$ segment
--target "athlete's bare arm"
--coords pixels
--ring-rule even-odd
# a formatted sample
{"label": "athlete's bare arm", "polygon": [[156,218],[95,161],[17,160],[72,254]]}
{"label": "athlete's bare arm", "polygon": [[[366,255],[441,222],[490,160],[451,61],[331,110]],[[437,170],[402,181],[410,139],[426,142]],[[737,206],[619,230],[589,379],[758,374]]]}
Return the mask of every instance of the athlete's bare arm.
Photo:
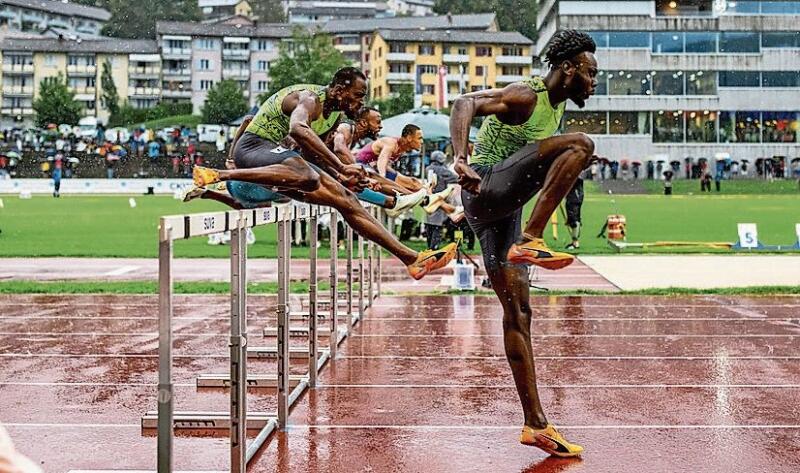
{"label": "athlete's bare arm", "polygon": [[355,164],[356,160],[352,154],[350,147],[352,137],[351,126],[345,123],[341,123],[335,131],[333,142],[333,151],[344,164]]}
{"label": "athlete's bare arm", "polygon": [[380,141],[381,149],[377,158],[376,169],[381,176],[385,177],[388,169],[390,168],[390,160],[397,146],[396,140],[382,139]]}
{"label": "athlete's bare arm", "polygon": [[304,152],[310,154],[319,159],[321,163],[332,176],[350,188],[363,188],[363,171],[360,167],[350,164],[343,164],[333,152],[329,150],[323,141],[311,128],[310,123],[319,117],[322,112],[322,106],[317,95],[307,91],[300,92],[291,94],[284,99],[282,106],[284,113],[290,113],[290,126],[289,135],[301,148]]}
{"label": "athlete's bare arm", "polygon": [[468,191],[476,194],[480,192],[480,176],[468,166],[468,146],[470,125],[474,117],[481,116],[495,115],[504,123],[511,125],[519,125],[529,118],[536,105],[537,96],[531,88],[523,84],[511,84],[501,89],[490,89],[469,93],[458,97],[454,102],[451,112],[450,126],[455,158],[455,169],[459,176],[459,184]]}
{"label": "athlete's bare arm", "polygon": [[226,169],[235,169],[234,158],[234,152],[235,146],[238,141],[254,117],[253,115],[248,115],[244,117],[244,118],[242,123],[237,130],[235,134],[229,150],[229,154],[226,160]]}

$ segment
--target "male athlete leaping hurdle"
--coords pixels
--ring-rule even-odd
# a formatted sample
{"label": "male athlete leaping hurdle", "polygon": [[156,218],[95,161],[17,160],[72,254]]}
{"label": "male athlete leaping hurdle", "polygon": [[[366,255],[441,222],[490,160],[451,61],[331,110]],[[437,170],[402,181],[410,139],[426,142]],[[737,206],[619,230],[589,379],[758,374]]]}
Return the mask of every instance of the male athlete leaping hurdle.
{"label": "male athlete leaping hurdle", "polygon": [[408,124],[403,129],[399,138],[393,137],[387,137],[381,138],[363,147],[359,152],[356,159],[359,163],[371,167],[380,175],[396,183],[402,188],[407,189],[407,192],[416,192],[423,188],[423,183],[417,179],[402,174],[396,171],[392,165],[404,155],[410,151],[418,151],[422,148],[423,132],[419,127],[413,124]]}
{"label": "male athlete leaping hurdle", "polygon": [[[552,137],[557,130],[568,99],[580,107],[594,94],[598,72],[594,41],[585,33],[569,30],[556,32],[545,55],[550,69],[544,78],[534,77],[505,87],[466,94],[456,99],[452,109],[451,132],[456,160],[456,171],[460,176],[463,203],[468,222],[480,239],[486,270],[504,311],[503,325],[505,349],[524,413],[524,425],[520,438],[523,444],[536,446],[553,455],[567,457],[580,455],[584,448],[567,441],[545,417],[537,389],[530,330],[532,311],[529,302],[529,284],[526,264],[534,264],[550,269],[561,268],[573,262],[573,255],[551,251],[544,243],[543,233],[549,218],[573,185],[579,174],[593,159],[594,143],[582,132]],[[470,123],[475,116],[486,116],[478,135],[473,155],[468,159],[468,139]],[[539,196],[524,232],[520,232],[522,208],[538,192]]]}
{"label": "male athlete leaping hurdle", "polygon": [[[363,169],[357,165],[343,164],[335,154],[327,148],[320,137],[335,127],[343,114],[352,119],[362,106],[366,91],[366,79],[362,71],[349,67],[338,71],[328,86],[312,85],[297,85],[282,89],[265,101],[235,146],[234,155],[236,170],[215,170],[199,167],[194,167],[194,181],[199,188],[219,181],[233,180],[250,182],[267,186],[295,200],[334,207],[359,234],[380,245],[402,261],[412,277],[418,280],[433,270],[443,267],[455,256],[456,245],[449,245],[441,250],[417,252],[403,245],[361,206],[355,195],[344,186],[357,189],[368,184]],[[301,153],[277,145],[288,135],[300,146]],[[310,164],[307,160],[317,163],[319,167]]]}

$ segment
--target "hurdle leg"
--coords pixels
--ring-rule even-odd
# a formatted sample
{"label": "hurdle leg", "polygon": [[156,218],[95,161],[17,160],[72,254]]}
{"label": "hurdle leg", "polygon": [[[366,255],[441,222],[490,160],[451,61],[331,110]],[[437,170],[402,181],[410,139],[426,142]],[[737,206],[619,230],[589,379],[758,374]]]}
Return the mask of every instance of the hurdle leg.
{"label": "hurdle leg", "polygon": [[358,312],[356,320],[352,320],[352,318],[350,323],[354,325],[356,321],[360,320],[363,318],[365,307],[364,295],[365,287],[364,254],[364,239],[360,234],[357,241],[358,247],[358,280],[359,284],[358,295]]}
{"label": "hurdle leg", "polygon": [[247,232],[243,217],[240,213],[235,227],[231,231],[231,282],[230,286],[231,296],[230,378],[231,382],[230,397],[231,406],[230,419],[231,473],[246,473],[246,394],[247,386],[246,353],[246,261],[247,244],[246,239]]}
{"label": "hurdle leg", "polygon": [[313,206],[310,211],[311,215],[308,222],[310,237],[310,248],[309,255],[310,261],[309,292],[309,362],[308,366],[309,374],[309,387],[313,388],[316,386],[318,370],[317,362],[318,350],[317,325],[318,304],[317,271],[317,262],[318,252],[317,248],[318,234],[317,224],[318,220],[317,215],[317,209]]}
{"label": "hurdle leg", "polygon": [[[376,277],[377,281],[377,292],[376,296],[380,298],[382,290],[381,286],[382,272],[382,249],[377,247],[377,273]],[[384,209],[380,209],[378,212],[381,217],[381,222],[386,221],[388,225],[388,222],[392,219],[387,217]],[[391,227],[388,227],[390,232],[393,233]]]}
{"label": "hurdle leg", "polygon": [[288,303],[289,295],[289,288],[288,259],[290,255],[291,235],[291,227],[293,220],[284,218],[278,222],[278,276],[277,339],[277,382],[278,386],[277,395],[277,409],[278,425],[281,430],[286,428],[289,410],[288,396],[289,382],[289,309]]}
{"label": "hurdle leg", "polygon": [[335,359],[338,345],[338,279],[337,270],[338,272],[338,213],[332,210],[330,222],[331,227],[330,246],[330,287],[330,339],[329,346],[331,359]]}
{"label": "hurdle leg", "polygon": [[347,261],[346,265],[347,269],[347,281],[346,285],[347,295],[347,317],[346,332],[349,336],[351,321],[353,317],[353,233],[353,229],[347,225],[347,230],[346,253]]}
{"label": "hurdle leg", "polygon": [[172,373],[172,328],[171,324],[173,308],[172,304],[173,282],[171,267],[173,250],[172,235],[171,229],[162,218],[160,226],[159,261],[159,379],[157,400],[158,404],[157,437],[157,467],[159,473],[171,473],[173,469],[173,415],[174,411]]}

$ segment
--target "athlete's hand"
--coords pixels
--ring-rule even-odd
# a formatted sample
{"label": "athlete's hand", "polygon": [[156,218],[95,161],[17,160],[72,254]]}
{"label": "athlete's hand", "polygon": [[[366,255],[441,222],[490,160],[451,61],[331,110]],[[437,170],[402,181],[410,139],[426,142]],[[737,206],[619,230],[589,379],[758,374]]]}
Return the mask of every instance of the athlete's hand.
{"label": "athlete's hand", "polygon": [[460,184],[462,188],[474,194],[480,194],[481,178],[467,163],[466,159],[460,158],[456,160],[454,168],[459,177],[458,183]]}
{"label": "athlete's hand", "polygon": [[360,192],[369,185],[369,181],[366,176],[364,169],[360,166],[352,164],[347,164],[340,169],[338,179],[348,189],[355,192]]}

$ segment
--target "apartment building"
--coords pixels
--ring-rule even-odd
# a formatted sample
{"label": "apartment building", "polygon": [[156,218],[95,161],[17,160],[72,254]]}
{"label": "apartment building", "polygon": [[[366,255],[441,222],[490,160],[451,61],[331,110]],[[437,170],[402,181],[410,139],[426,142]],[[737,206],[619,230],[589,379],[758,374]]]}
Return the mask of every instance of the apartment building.
{"label": "apartment building", "polygon": [[109,62],[121,103],[125,101],[136,107],[149,108],[157,104],[161,96],[161,61],[155,41],[113,39],[70,41],[62,39],[26,39],[8,38],[0,42],[0,60],[2,64],[0,71],[0,102],[0,120],[4,126],[30,122],[34,114],[32,106],[34,100],[38,95],[41,81],[61,74],[66,78],[69,86],[76,94],[76,99],[83,103],[86,116],[95,116],[101,121],[106,122],[110,114],[101,100],[101,77],[103,64]]}
{"label": "apartment building", "polygon": [[242,17],[236,17],[224,22],[216,23],[172,22],[158,22],[156,27],[157,39],[163,62],[162,88],[164,100],[176,102],[192,102],[194,113],[199,113],[209,90],[216,83],[224,79],[232,79],[238,82],[251,105],[257,104],[257,96],[268,90],[269,78],[269,64],[277,58],[279,50],[279,42],[292,36],[292,25],[280,24],[256,24]]}
{"label": "apartment building", "polygon": [[433,8],[435,4],[435,0],[388,0],[387,3],[389,9],[397,16],[427,16],[433,14]]}
{"label": "apartment building", "polygon": [[[532,70],[531,40],[516,32],[505,32],[434,30],[379,30],[374,33],[370,50],[370,92],[373,98],[385,98],[398,91],[403,84],[414,84],[419,104],[434,106],[451,102],[461,93],[503,86],[531,76]],[[439,86],[446,83],[446,88]]]}
{"label": "apartment building", "polygon": [[287,22],[295,24],[321,24],[330,20],[343,19],[360,19],[379,18],[393,15],[385,2],[364,0],[285,0],[283,4],[287,15]]}
{"label": "apartment building", "polygon": [[252,17],[253,11],[251,4],[248,0],[198,0],[198,5],[203,15],[206,20],[216,20],[236,16]]}
{"label": "apartment building", "polygon": [[735,159],[755,159],[774,156],[799,157],[798,129],[800,125],[800,1],[651,0],[647,1],[568,1],[544,0],[540,2],[537,23],[539,37],[533,55],[541,55],[553,34],[559,29],[574,28],[588,32],[598,44],[597,58],[601,70],[597,92],[582,111],[570,104],[563,120],[564,131],[581,131],[593,135],[599,153],[614,159],[640,159],[650,157],[680,161],[690,157],[713,159],[716,153],[727,152]]}
{"label": "apartment building", "polygon": [[332,35],[335,46],[357,67],[361,68],[369,78],[370,72],[370,51],[373,34],[376,30],[421,30],[498,31],[495,13],[484,14],[444,15],[437,16],[403,17],[374,19],[331,20],[324,24],[321,30]]}
{"label": "apartment building", "polygon": [[29,32],[42,32],[51,28],[79,34],[99,35],[103,26],[110,19],[111,14],[105,9],[54,0],[3,0],[0,4],[0,28]]}

